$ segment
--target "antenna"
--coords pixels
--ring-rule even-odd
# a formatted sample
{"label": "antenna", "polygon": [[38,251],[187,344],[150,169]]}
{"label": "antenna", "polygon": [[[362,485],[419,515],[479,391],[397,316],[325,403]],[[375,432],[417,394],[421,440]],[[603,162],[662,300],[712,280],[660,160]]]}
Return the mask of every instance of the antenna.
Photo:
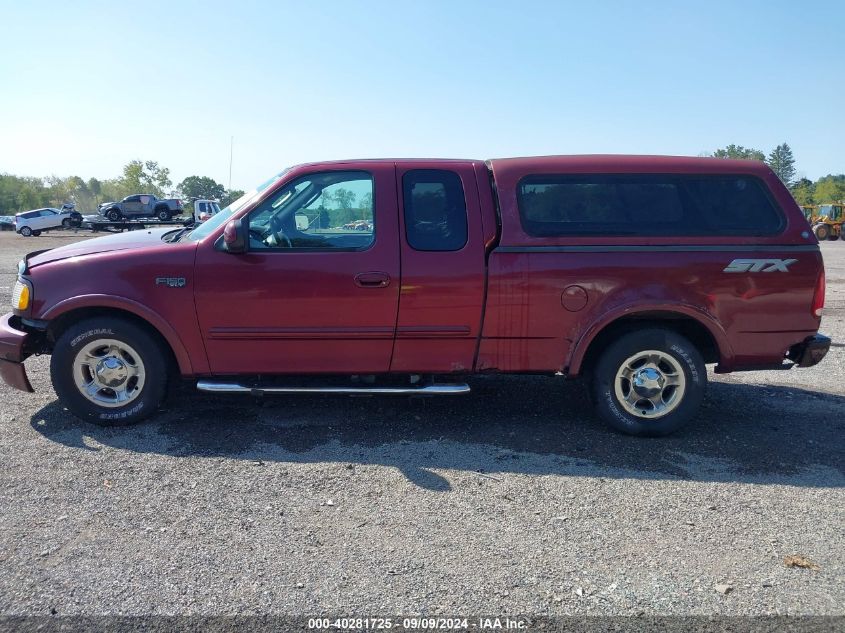
{"label": "antenna", "polygon": [[230,154],[229,175],[228,190],[231,191],[232,173],[232,169],[233,147],[233,141],[235,137],[231,136],[230,141]]}

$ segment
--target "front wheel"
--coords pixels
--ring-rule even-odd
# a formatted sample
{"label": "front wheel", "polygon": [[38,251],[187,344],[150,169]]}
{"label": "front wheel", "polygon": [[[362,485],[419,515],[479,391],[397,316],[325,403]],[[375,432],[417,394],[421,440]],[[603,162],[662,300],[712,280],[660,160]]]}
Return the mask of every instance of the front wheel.
{"label": "front wheel", "polygon": [[70,219],[68,218],[67,218],[62,220],[62,227],[66,229],[70,229],[72,224]]}
{"label": "front wheel", "polygon": [[33,232],[31,228],[27,226],[25,226],[20,229],[19,233],[21,236],[28,237],[32,236]]}
{"label": "front wheel", "polygon": [[107,213],[107,217],[110,221],[115,222],[121,220],[122,215],[120,211],[116,209],[112,209]]}
{"label": "front wheel", "polygon": [[813,230],[818,240],[821,241],[825,240],[829,237],[831,232],[829,227],[825,224],[820,224],[815,226]]}
{"label": "front wheel", "polygon": [[52,382],[62,404],[80,419],[103,426],[122,426],[137,422],[153,414],[164,399],[168,377],[168,365],[160,343],[146,330],[131,322],[118,318],[101,318],[81,321],[69,327],[56,341],[50,367]]}
{"label": "front wheel", "polygon": [[700,407],[706,388],[706,369],[700,353],[686,338],[669,329],[654,328],[635,331],[623,336],[607,348],[597,362],[593,378],[592,391],[598,414],[615,429],[627,434],[639,436],[662,436],[672,433],[690,422]]}

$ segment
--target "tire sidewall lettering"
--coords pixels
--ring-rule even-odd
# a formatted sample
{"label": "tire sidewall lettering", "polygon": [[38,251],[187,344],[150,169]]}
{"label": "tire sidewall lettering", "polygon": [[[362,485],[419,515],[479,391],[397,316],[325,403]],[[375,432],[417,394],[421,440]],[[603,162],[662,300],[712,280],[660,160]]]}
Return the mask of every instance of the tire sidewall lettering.
{"label": "tire sidewall lettering", "polygon": [[140,401],[130,408],[114,413],[100,413],[98,417],[102,420],[114,420],[125,419],[138,413],[144,408],[144,401]]}
{"label": "tire sidewall lettering", "polygon": [[682,348],[678,345],[673,343],[669,349],[682,359],[686,364],[690,373],[691,380],[697,384],[700,382],[699,373],[689,354]]}
{"label": "tire sidewall lettering", "polygon": [[81,342],[89,338],[102,335],[109,335],[113,336],[114,334],[113,330],[108,328],[103,328],[101,329],[95,329],[89,330],[78,335],[73,339],[71,340],[70,345],[71,347],[75,347]]}

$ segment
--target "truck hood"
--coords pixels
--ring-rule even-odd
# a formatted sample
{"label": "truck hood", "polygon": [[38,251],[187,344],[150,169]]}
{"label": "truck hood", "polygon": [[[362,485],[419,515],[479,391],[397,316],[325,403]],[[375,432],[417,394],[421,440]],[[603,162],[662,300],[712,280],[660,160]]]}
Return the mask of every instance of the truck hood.
{"label": "truck hood", "polygon": [[69,258],[99,253],[130,249],[136,249],[161,245],[163,234],[179,229],[179,227],[169,227],[144,230],[127,231],[123,233],[100,237],[44,251],[36,251],[28,254],[25,258],[28,267]]}

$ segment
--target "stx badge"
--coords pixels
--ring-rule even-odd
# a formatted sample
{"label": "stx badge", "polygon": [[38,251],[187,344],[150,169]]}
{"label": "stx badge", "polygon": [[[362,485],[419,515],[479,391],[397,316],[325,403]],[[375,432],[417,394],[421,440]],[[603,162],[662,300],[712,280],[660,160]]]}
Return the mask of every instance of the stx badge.
{"label": "stx badge", "polygon": [[789,272],[788,267],[797,261],[797,259],[734,259],[728,266],[723,269],[723,272],[732,273],[757,272]]}
{"label": "stx badge", "polygon": [[185,287],[186,283],[186,279],[183,277],[157,277],[155,282],[157,286],[165,286],[173,288],[180,288]]}

